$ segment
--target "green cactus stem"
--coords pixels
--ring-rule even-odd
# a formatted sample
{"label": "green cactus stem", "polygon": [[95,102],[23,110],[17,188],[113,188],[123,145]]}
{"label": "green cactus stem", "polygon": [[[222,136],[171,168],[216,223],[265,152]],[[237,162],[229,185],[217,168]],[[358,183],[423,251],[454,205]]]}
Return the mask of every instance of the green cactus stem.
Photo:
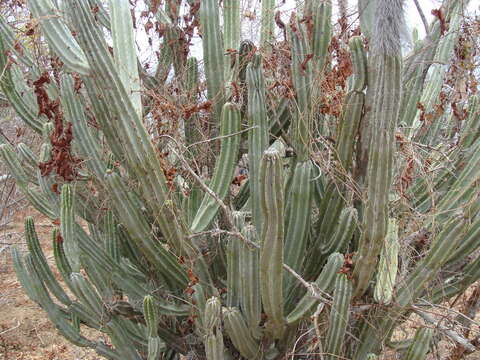
{"label": "green cactus stem", "polygon": [[235,347],[240,353],[244,357],[248,359],[261,359],[262,351],[260,345],[252,336],[248,327],[239,310],[235,308],[223,308],[222,312],[225,326],[227,332]]}
{"label": "green cactus stem", "polygon": [[[226,197],[232,180],[237,159],[240,142],[240,134],[239,134],[241,122],[240,112],[236,105],[227,102],[223,107],[220,134],[222,138],[221,150],[215,168],[213,176],[209,184],[210,189],[222,200]],[[192,223],[191,232],[200,232],[206,229],[217,213],[220,206],[216,199],[212,198],[209,194],[205,194],[198,211]]]}
{"label": "green cactus stem", "polygon": [[396,283],[396,279],[398,268],[398,256],[400,248],[398,241],[398,226],[395,219],[389,219],[388,231],[379,261],[377,273],[377,279],[374,292],[374,300],[381,304],[388,305],[392,300],[394,287]]}
{"label": "green cactus stem", "polygon": [[205,73],[207,81],[208,97],[214,104],[214,118],[220,121],[222,108],[225,101],[225,85],[224,72],[220,69],[224,69],[224,57],[223,53],[224,49],[220,28],[219,9],[218,5],[215,0],[207,0],[201,2],[200,11],[200,21],[203,39],[203,55],[205,66]]}
{"label": "green cactus stem", "polygon": [[248,145],[249,151],[248,155],[249,167],[249,174],[250,196],[252,200],[252,214],[257,232],[261,233],[261,223],[262,223],[259,198],[260,198],[260,187],[259,168],[262,154],[267,149],[268,143],[268,120],[267,116],[264,79],[261,64],[261,59],[259,55],[255,55],[252,61],[247,67],[248,105],[248,116],[249,122],[248,124],[251,129],[248,134]]}
{"label": "green cactus stem", "polygon": [[285,330],[285,321],[283,311],[283,275],[284,247],[283,243],[284,239],[284,220],[283,167],[277,151],[273,150],[267,150],[264,154],[261,162],[260,171],[260,181],[261,207],[263,222],[261,237],[260,266],[260,290],[264,311],[268,318],[270,332],[274,338],[280,338]]}
{"label": "green cactus stem", "polygon": [[[399,34],[402,26],[400,14],[402,13],[401,2],[387,2],[379,0],[377,8],[376,23],[373,45],[375,44],[371,59],[376,71],[371,84],[374,97],[371,107],[372,130],[369,148],[367,175],[367,197],[365,211],[363,216],[364,228],[357,255],[355,259],[354,277],[356,281],[356,288],[355,292],[357,296],[363,295],[367,288],[371,279],[387,232],[388,220],[388,196],[392,183],[395,127],[398,119],[401,96],[401,54]],[[386,18],[397,20],[392,22]]]}
{"label": "green cactus stem", "polygon": [[337,274],[335,282],[335,288],[332,308],[331,309],[329,320],[329,328],[327,333],[326,342],[324,349],[326,354],[326,359],[331,360],[336,359],[342,355],[342,347],[345,339],[345,335],[349,319],[349,307],[353,291],[353,287],[351,282],[345,274]]}
{"label": "green cactus stem", "polygon": [[426,359],[427,354],[429,350],[432,339],[433,338],[434,330],[430,328],[419,328],[415,334],[414,340],[412,344],[408,349],[405,359],[408,360],[422,360]]}

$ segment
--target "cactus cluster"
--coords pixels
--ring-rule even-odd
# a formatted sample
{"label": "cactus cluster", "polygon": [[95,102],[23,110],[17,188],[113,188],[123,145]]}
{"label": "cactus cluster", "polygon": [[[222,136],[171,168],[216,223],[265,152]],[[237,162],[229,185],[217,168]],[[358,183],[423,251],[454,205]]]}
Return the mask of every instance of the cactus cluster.
{"label": "cactus cluster", "polygon": [[[15,148],[1,137],[0,157],[33,207],[59,226],[51,233],[56,267],[64,280],[60,283],[49,268],[31,217],[24,220],[28,254],[13,248],[12,255],[17,276],[29,297],[45,311],[60,333],[75,345],[95,349],[99,355],[112,360],[177,359],[186,354],[208,359],[280,359],[301,348],[306,358],[345,359],[376,359],[393,342],[392,335],[408,318],[414,304],[434,305],[458,295],[480,278],[479,261],[480,106],[477,96],[465,100],[466,115],[457,125],[453,107],[445,106],[442,115],[436,111],[448,62],[457,43],[463,8],[469,1],[445,0],[425,39],[417,40],[412,51],[402,55],[400,34],[403,0],[358,1],[360,15],[358,31],[334,34],[331,0],[301,2],[286,24],[275,11],[276,0],[263,0],[259,46],[241,39],[242,15],[238,0],[201,0],[145,1],[162,37],[156,72],[147,71],[137,58],[133,22],[128,0],[27,0],[28,8],[56,64],[37,62],[33,51],[0,16],[0,89],[24,123],[43,137],[41,151],[37,156],[24,143]],[[406,359],[425,359],[435,330],[421,327],[403,350]],[[189,56],[189,35],[198,27],[203,48],[203,74],[196,59]],[[83,336],[81,325],[96,329],[108,336],[108,343]],[[171,100],[177,114],[174,122],[157,102],[160,95]],[[240,162],[247,163],[248,176],[236,176]],[[422,158],[415,154],[426,149],[432,150]],[[276,38],[276,24],[285,34]]]}

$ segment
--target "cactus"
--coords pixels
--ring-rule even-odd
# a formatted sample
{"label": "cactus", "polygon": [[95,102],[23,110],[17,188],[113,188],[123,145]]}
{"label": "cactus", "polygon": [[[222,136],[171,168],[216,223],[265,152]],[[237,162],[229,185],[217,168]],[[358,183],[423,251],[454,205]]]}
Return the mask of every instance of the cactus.
{"label": "cactus", "polygon": [[[362,295],[366,290],[374,270],[383,240],[387,233],[388,217],[388,196],[392,181],[393,172],[394,138],[395,127],[399,113],[399,99],[401,99],[401,60],[400,39],[401,25],[396,21],[402,21],[398,14],[402,12],[402,1],[389,2],[378,1],[376,13],[376,24],[373,36],[375,46],[374,46],[371,60],[375,67],[371,83],[371,91],[378,95],[373,99],[373,104],[366,104],[371,106],[372,130],[369,147],[368,164],[366,179],[368,186],[364,216],[364,231],[360,240],[354,273],[356,280],[356,295]],[[395,19],[395,21],[390,21],[386,18]]]}
{"label": "cactus", "polygon": [[430,343],[433,337],[434,332],[433,329],[427,328],[419,328],[416,333],[413,342],[408,349],[405,359],[408,360],[421,360],[425,359],[430,347]]}
{"label": "cactus", "polygon": [[165,343],[158,337],[158,324],[159,320],[153,297],[149,295],[144,297],[143,306],[143,311],[147,327],[148,335],[148,360],[153,360],[158,359],[162,352],[164,352],[166,349]]}
{"label": "cactus", "polygon": [[374,299],[381,304],[388,304],[391,302],[393,295],[393,288],[396,282],[396,278],[398,269],[398,255],[399,251],[398,234],[398,227],[394,219],[389,219],[388,231],[379,261],[377,275],[377,279],[374,292]]}
{"label": "cactus", "polygon": [[249,359],[257,359],[261,358],[262,350],[259,343],[254,339],[245,322],[239,310],[235,308],[223,308],[223,315],[226,331],[241,355]]}
{"label": "cactus", "polygon": [[[459,105],[442,104],[445,114],[431,124],[422,120],[436,107],[448,71],[447,67],[463,30],[463,10],[468,1],[446,0],[426,39],[416,38],[411,55],[401,52],[402,0],[358,1],[360,31],[339,33],[333,23],[334,5],[331,0],[297,2],[300,15],[292,13],[287,25],[274,0],[263,1],[257,39],[243,40],[245,21],[238,1],[146,1],[160,39],[157,69],[146,69],[137,55],[129,1],[78,1],[28,0],[28,10],[39,26],[41,49],[60,61],[51,68],[8,23],[9,17],[0,18],[0,90],[26,125],[40,135],[39,153],[21,143],[16,147],[1,138],[0,158],[31,205],[59,226],[52,231],[54,262],[64,282],[57,281],[47,263],[31,217],[25,220],[26,256],[14,247],[11,257],[19,280],[29,297],[43,309],[64,337],[109,359],[178,359],[180,355],[209,359],[279,359],[296,355],[292,351],[317,353],[308,344],[320,344],[325,358],[380,359],[395,330],[402,326],[415,304],[433,306],[458,295],[480,278],[478,185],[480,178],[479,96],[463,96]],[[424,359],[433,331],[421,327],[407,351],[407,359]],[[408,246],[421,250],[421,256],[404,259],[406,242],[416,232],[429,235]],[[112,346],[83,336],[80,324],[102,331]],[[190,40],[197,31],[201,34],[202,58],[194,59]],[[281,41],[275,37],[276,25],[284,32]],[[456,120],[461,105],[467,114]]]}
{"label": "cactus", "polygon": [[260,175],[261,181],[260,186],[262,217],[264,220],[262,225],[261,240],[260,265],[260,293],[265,313],[267,316],[270,329],[274,338],[280,338],[284,330],[283,297],[282,285],[283,283],[283,270],[282,266],[284,258],[284,247],[283,243],[284,233],[284,217],[283,212],[284,206],[283,183],[283,171],[281,161],[277,151],[273,150],[267,150],[264,154],[260,167]]}
{"label": "cactus", "polygon": [[[220,153],[210,184],[211,190],[223,200],[227,193],[230,185],[232,181],[235,164],[238,157],[238,151],[240,143],[240,112],[234,104],[226,103],[223,108],[222,113],[222,122],[219,136],[223,137]],[[192,223],[191,230],[193,233],[202,231],[207,228],[211,221],[215,216],[218,210],[219,205],[215,199],[206,194],[200,206]]]}
{"label": "cactus", "polygon": [[334,297],[329,319],[329,323],[330,323],[326,339],[326,343],[324,349],[327,354],[327,359],[335,359],[342,355],[342,345],[344,341],[345,334],[349,319],[349,308],[348,310],[352,295],[352,285],[349,279],[343,274],[338,274],[335,283]]}
{"label": "cactus", "polygon": [[[232,275],[240,278],[239,300],[248,325],[254,337],[258,339],[261,335],[261,327],[260,327],[262,308],[260,296],[260,291],[259,256],[259,249],[251,247],[246,244],[240,244],[239,255],[238,259],[239,263],[239,272]],[[242,228],[242,233],[247,239],[253,243],[259,243],[253,225],[247,225]],[[233,240],[239,242],[236,238]]]}
{"label": "cactus", "polygon": [[204,322],[204,330],[206,334],[205,351],[208,360],[224,359],[224,351],[223,336],[220,327],[222,308],[220,300],[218,298],[212,297],[206,303],[203,322]]}

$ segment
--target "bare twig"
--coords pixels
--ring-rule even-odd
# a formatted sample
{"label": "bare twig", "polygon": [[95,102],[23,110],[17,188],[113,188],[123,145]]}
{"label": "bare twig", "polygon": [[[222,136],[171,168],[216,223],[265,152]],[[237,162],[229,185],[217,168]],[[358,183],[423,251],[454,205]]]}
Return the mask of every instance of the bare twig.
{"label": "bare twig", "polygon": [[247,132],[253,129],[257,128],[257,126],[254,126],[247,128],[227,135],[219,136],[200,141],[193,143],[185,147],[187,148],[187,149],[201,144],[210,142],[223,139],[224,138],[226,138],[242,134],[242,133]]}
{"label": "bare twig", "polygon": [[0,331],[0,336],[6,333],[16,329],[17,328],[21,325],[19,320],[18,322],[17,320],[17,324],[13,327],[8,329],[1,332]]}
{"label": "bare twig", "polygon": [[434,325],[437,330],[443,333],[458,344],[465,348],[467,353],[474,353],[478,349],[467,339],[459,334],[455,331],[447,328],[434,318],[425,312],[419,309],[418,307],[412,306],[413,311],[421,317],[430,324]]}
{"label": "bare twig", "polygon": [[189,240],[190,239],[207,235],[213,235],[211,236],[219,235],[223,234],[236,237],[240,237],[241,234],[239,233],[226,230],[216,229],[211,230],[194,233],[188,236]]}
{"label": "bare twig", "polygon": [[[469,336],[471,332],[471,328],[472,324],[479,325],[473,320],[480,307],[480,283],[475,286],[475,287],[472,293],[468,298],[461,311],[457,316],[456,320],[463,326],[462,332],[465,337]],[[465,349],[462,345],[457,345],[451,352],[447,360],[459,360],[464,358],[465,353]]]}
{"label": "bare twig", "polygon": [[320,315],[322,312],[324,308],[324,303],[319,303],[315,312],[313,316],[314,327],[316,336],[319,340],[317,344],[319,355],[319,360],[323,360],[324,359],[323,354],[323,348],[322,343],[320,340],[322,338],[322,334],[320,330],[321,328],[319,323]]}
{"label": "bare twig", "polygon": [[[462,326],[466,326],[469,324],[468,326],[473,325],[480,327],[480,322],[479,322],[475,320],[475,316],[471,315],[470,317],[466,315],[461,312],[456,310],[450,306],[446,306],[439,304],[433,304],[423,299],[421,304],[417,304],[417,306],[422,306],[424,305],[428,307],[434,308],[438,308],[439,312],[447,312],[453,315],[456,315],[456,319],[458,323],[462,324]],[[431,313],[435,313],[432,310]]]}
{"label": "bare twig", "polygon": [[427,36],[429,33],[429,28],[428,23],[419,3],[418,0],[414,0],[415,5],[423,23]]}

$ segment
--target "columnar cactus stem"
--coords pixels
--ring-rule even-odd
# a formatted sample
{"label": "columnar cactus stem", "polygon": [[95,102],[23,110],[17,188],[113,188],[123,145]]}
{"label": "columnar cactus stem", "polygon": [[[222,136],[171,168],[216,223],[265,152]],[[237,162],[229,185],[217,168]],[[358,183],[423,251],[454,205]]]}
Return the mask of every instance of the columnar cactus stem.
{"label": "columnar cactus stem", "polygon": [[122,220],[125,224],[137,244],[144,254],[151,262],[157,266],[157,269],[164,273],[168,281],[181,286],[185,286],[188,282],[185,272],[181,268],[173,256],[160,245],[158,245],[150,240],[151,235],[146,221],[143,216],[127,196],[128,192],[118,175],[114,173],[107,173],[106,179],[112,192],[113,199],[118,206],[119,213]]}
{"label": "columnar cactus stem", "polygon": [[352,91],[360,92],[364,90],[367,85],[367,58],[364,46],[362,40],[362,38],[358,36],[355,36],[350,39],[349,44],[350,53],[351,53],[352,64],[354,68],[353,73],[353,84],[350,88],[351,92]]}
{"label": "columnar cactus stem", "polygon": [[471,285],[477,281],[480,277],[480,257],[478,257],[469,263],[465,268],[462,274],[454,279],[451,283],[444,287],[435,290],[431,297],[433,303],[439,303],[444,299],[448,299],[454,296],[463,292]]}
{"label": "columnar cactus stem", "polygon": [[[259,251],[257,248],[252,248],[244,244],[240,244],[239,265],[239,273],[236,275],[240,277],[241,290],[240,293],[240,303],[248,325],[251,330],[252,335],[256,338],[260,338],[261,334],[261,330],[260,326],[262,309],[260,292]],[[250,242],[257,243],[257,237],[254,226],[247,225],[242,228],[242,233]],[[238,242],[238,239],[232,239]]]}
{"label": "columnar cactus stem", "polygon": [[454,182],[450,185],[451,189],[455,189],[455,191],[451,191],[443,197],[438,204],[438,210],[440,213],[440,219],[444,218],[455,209],[460,206],[463,205],[471,199],[473,195],[472,190],[475,190],[475,183],[477,183],[480,178],[480,142],[477,141],[472,147],[473,152],[471,157],[454,179]]}
{"label": "columnar cactus stem", "polygon": [[459,143],[459,147],[464,148],[470,147],[478,139],[480,132],[480,124],[476,120],[480,112],[480,98],[477,94],[470,99],[468,110],[468,117],[465,122],[465,125],[462,129],[461,134],[461,139]]}
{"label": "columnar cactus stem", "polygon": [[[31,288],[33,292],[32,296],[47,313],[50,319],[55,325],[61,335],[74,344],[81,347],[86,347],[95,348],[95,343],[82,336],[69,321],[66,321],[64,316],[63,316],[59,306],[54,303],[46,290],[41,278],[37,274],[35,267],[29,255],[24,258],[25,262],[25,266],[24,270],[17,269],[20,273],[24,272],[24,280],[26,280],[32,284]],[[17,256],[17,267],[23,266],[21,260]]]}
{"label": "columnar cactus stem", "polygon": [[250,130],[248,135],[249,151],[248,155],[249,165],[249,179],[252,214],[257,233],[261,233],[261,225],[262,221],[261,216],[259,199],[260,195],[259,182],[260,184],[259,169],[261,157],[268,145],[268,122],[265,97],[265,85],[262,70],[260,55],[255,55],[254,59],[247,67],[248,103],[248,114]]}
{"label": "columnar cactus stem", "polygon": [[175,205],[169,198],[169,192],[163,172],[150,139],[130,99],[130,95],[125,90],[114,64],[102,34],[96,26],[89,8],[85,3],[71,2],[71,6],[76,10],[78,16],[73,19],[79,30],[81,44],[85,47],[88,60],[95,75],[95,82],[105,96],[106,100],[112,105],[110,108],[113,116],[111,120],[116,120],[115,124],[111,123],[110,126],[117,126],[121,141],[133,150],[124,153],[127,157],[127,162],[132,173],[143,179],[140,184],[145,191],[153,194],[152,199],[149,204],[154,210],[162,232],[169,242],[176,248],[184,251],[184,229]]}
{"label": "columnar cactus stem", "polygon": [[91,131],[88,126],[84,108],[74,93],[74,83],[72,77],[66,74],[61,78],[61,89],[62,101],[64,102],[66,111],[65,111],[67,120],[73,124],[74,135],[80,139],[79,146],[84,154],[84,156],[88,158],[87,163],[90,169],[95,173],[97,177],[101,178],[105,175],[106,166],[101,157],[101,152],[98,140],[93,137]]}
{"label": "columnar cactus stem", "polygon": [[[25,123],[35,131],[41,133],[43,124],[46,120],[44,115],[37,116],[39,111],[38,104],[36,103],[34,93],[22,75],[20,66],[10,62],[12,61],[5,55],[8,54],[8,50],[4,50],[4,54],[0,56],[0,66],[3,66],[2,82],[0,83],[0,87],[8,100],[17,113]],[[2,45],[2,41],[0,38],[0,50],[4,48]],[[34,68],[31,73],[35,72]]]}
{"label": "columnar cactus stem", "polygon": [[224,49],[223,42],[221,36],[218,3],[214,0],[201,1],[200,12],[200,21],[203,39],[203,55],[205,66],[205,73],[207,81],[208,97],[213,103],[215,119],[219,121],[223,104],[225,100],[225,81],[223,69],[224,69],[224,57],[223,53]]}
{"label": "columnar cactus stem", "polygon": [[[220,154],[217,160],[213,176],[209,185],[210,189],[223,201],[227,194],[232,181],[240,144],[240,130],[241,120],[240,111],[237,106],[231,103],[226,103],[223,108],[222,113],[220,135],[222,139]],[[206,229],[217,213],[220,206],[217,201],[206,193],[191,226],[191,231],[195,233]]]}
{"label": "columnar cactus stem", "polygon": [[[0,64],[3,60],[2,61],[2,57],[6,58],[6,54],[5,52],[7,49],[13,52],[22,63],[29,68],[30,68],[35,75],[38,75],[37,70],[35,68],[35,64],[32,59],[32,55],[25,46],[23,42],[18,40],[15,36],[11,28],[7,22],[6,17],[0,17],[0,48],[2,49],[0,57]],[[3,65],[2,68],[8,71],[8,69],[5,69]],[[15,105],[12,101],[12,105],[15,106]]]}
{"label": "columnar cactus stem", "polygon": [[63,240],[60,235],[57,228],[52,231],[52,245],[54,253],[55,262],[56,266],[62,277],[65,282],[70,286],[70,275],[72,271],[70,264],[69,264],[65,254],[63,244]]}
{"label": "columnar cactus stem", "polygon": [[[197,102],[198,94],[198,87],[199,77],[198,62],[195,57],[191,57],[187,59],[185,75],[186,81],[187,101],[193,103]],[[185,136],[187,145],[190,145],[201,140],[201,130],[197,114],[193,114],[188,118],[184,119]],[[196,149],[192,147],[191,150],[194,156],[198,153]]]}
{"label": "columnar cactus stem", "polygon": [[356,209],[352,207],[347,208],[343,209],[339,216],[337,229],[332,238],[325,242],[322,246],[321,250],[322,256],[328,256],[335,252],[344,253],[347,249],[348,244],[351,242],[352,238],[357,226],[357,213]]}
{"label": "columnar cactus stem", "polygon": [[330,43],[332,35],[332,5],[331,0],[321,0],[319,1],[313,1],[312,8],[312,14],[314,22],[314,32],[312,40],[312,48],[314,56],[316,70],[321,71],[325,64],[326,57],[328,54],[328,47]]}
{"label": "columnar cactus stem", "polygon": [[117,232],[115,220],[112,211],[108,211],[106,215],[105,224],[106,231],[105,232],[106,242],[105,240],[106,245],[106,249],[109,254],[115,262],[120,262],[121,255],[120,254],[120,243]]}
{"label": "columnar cactus stem", "polygon": [[[313,185],[311,173],[312,163],[309,161],[297,163],[294,169],[290,185],[290,191],[287,196],[287,203],[285,227],[286,227],[284,244],[285,248],[285,263],[297,272],[301,271],[303,259],[305,258],[305,254],[309,232],[312,192]],[[293,284],[294,280],[292,276],[285,277],[285,294],[289,293]]]}
{"label": "columnar cactus stem", "polygon": [[[370,148],[368,159],[367,180],[367,202],[363,220],[364,224],[364,229],[355,263],[354,275],[356,282],[356,295],[360,296],[365,292],[374,271],[387,229],[388,221],[388,196],[392,182],[394,145],[395,140],[394,131],[398,118],[401,95],[401,53],[399,36],[402,25],[402,0],[389,1],[377,0],[377,21],[373,44],[375,45],[372,61],[377,72],[372,85],[375,96],[372,106],[372,120]],[[392,23],[391,19],[396,19]]]}
{"label": "columnar cactus stem", "polygon": [[227,265],[227,283],[229,291],[227,293],[227,305],[230,307],[239,307],[242,288],[242,282],[243,280],[241,275],[239,276],[241,269],[240,257],[241,245],[238,239],[233,236],[229,237],[226,249]]}
{"label": "columnar cactus stem", "polygon": [[215,297],[211,297],[211,298],[207,300],[205,308],[204,321],[205,331],[210,332],[214,331],[220,324],[221,320],[222,307],[219,299]]}
{"label": "columnar cactus stem", "polygon": [[83,304],[85,304],[90,311],[100,318],[103,312],[103,303],[101,298],[90,283],[84,276],[77,272],[73,272],[70,277],[72,285],[72,289],[75,293],[75,295],[81,299]]}
{"label": "columnar cactus stem", "polygon": [[335,283],[335,288],[334,297],[329,319],[329,328],[324,349],[327,355],[325,359],[332,360],[336,359],[342,355],[342,348],[349,319],[349,306],[352,295],[352,284],[345,274],[338,274]]}
{"label": "columnar cactus stem", "polygon": [[158,336],[158,324],[159,322],[158,315],[154,300],[152,296],[148,295],[149,296],[144,297],[143,306],[144,317],[147,325],[148,337],[148,360],[154,360],[158,359],[160,355],[166,348],[165,344]]}
{"label": "columnar cactus stem", "polygon": [[84,53],[74,38],[71,32],[65,24],[62,19],[57,8],[51,0],[29,0],[28,5],[33,14],[40,22],[44,34],[53,50],[70,69],[84,75],[89,75],[91,70]]}
{"label": "columnar cactus stem", "polygon": [[[319,293],[329,293],[334,285],[337,274],[343,265],[344,261],[344,257],[338,253],[332,253],[329,257],[321,273],[316,280],[315,283]],[[286,320],[289,325],[299,321],[310,313],[315,305],[319,300],[314,298],[311,293],[306,293],[303,297],[292,311],[287,316]]]}
{"label": "columnar cactus stem", "polygon": [[[469,0],[459,2],[457,1],[451,9],[448,34],[440,39],[435,55],[432,61],[431,77],[428,82],[421,96],[420,103],[424,105],[426,113],[432,112],[439,96],[446,71],[446,66],[440,65],[448,61],[451,55],[457,39],[460,22],[462,15],[459,7],[468,5]],[[441,123],[440,119],[437,119],[425,129],[420,130],[416,140],[422,140],[432,144],[436,143],[437,136]],[[417,115],[413,127],[414,128],[421,126],[419,118],[421,109],[417,109]]]}
{"label": "columnar cactus stem", "polygon": [[28,182],[28,177],[20,163],[16,155],[14,150],[10,144],[0,144],[0,154],[2,157],[3,162],[7,165],[10,171],[15,178],[19,187],[23,189],[27,188]]}
{"label": "columnar cactus stem", "polygon": [[430,328],[419,328],[415,335],[414,341],[408,350],[406,355],[405,360],[422,360],[426,359],[427,354],[429,350],[431,340],[433,339],[434,330]]}
{"label": "columnar cactus stem", "polygon": [[19,155],[26,164],[26,169],[27,167],[29,174],[27,175],[31,178],[31,183],[37,181],[32,179],[36,177],[36,173],[33,171],[38,167],[38,161],[36,157],[33,153],[30,148],[23,143],[19,143],[17,146],[18,152],[19,150]]}
{"label": "columnar cactus stem", "polygon": [[136,46],[134,38],[133,23],[128,0],[110,0],[109,2],[111,29],[115,61],[120,78],[126,90],[129,94],[138,117],[143,118],[143,108],[141,100],[141,87],[138,69],[136,51]]}
{"label": "columnar cactus stem", "polygon": [[232,66],[233,61],[238,62],[238,55],[237,51],[240,45],[241,23],[241,16],[240,1],[236,0],[225,0],[223,13],[224,21],[224,54],[230,54],[230,58],[228,57],[224,60],[225,74],[225,80],[230,82],[234,72]]}
{"label": "columnar cactus stem", "polygon": [[423,291],[423,287],[426,282],[432,280],[437,271],[448,259],[450,254],[458,245],[462,237],[457,235],[464,233],[465,224],[457,219],[451,219],[444,227],[441,233],[436,236],[428,253],[423,260],[419,262],[404,282],[405,285],[399,289],[395,300],[398,305],[403,307],[407,306]]}
{"label": "columnar cactus stem", "polygon": [[378,265],[377,275],[377,279],[374,292],[374,300],[381,304],[387,305],[391,302],[393,295],[393,289],[396,283],[396,278],[398,270],[398,255],[399,251],[398,234],[398,226],[396,223],[395,219],[389,219],[388,230],[380,257],[380,261]]}
{"label": "columnar cactus stem", "polygon": [[374,33],[375,13],[376,5],[379,0],[358,0],[358,9],[360,17],[360,24],[362,32],[366,37],[370,39]]}
{"label": "columnar cactus stem", "polygon": [[283,271],[284,251],[283,247],[284,231],[284,208],[283,179],[283,167],[277,151],[267,150],[263,156],[260,169],[260,182],[261,206],[263,222],[261,236],[260,269],[260,290],[264,311],[268,318],[269,323],[268,328],[274,338],[280,338],[285,330],[285,323],[283,311]]}
{"label": "columnar cactus stem", "polygon": [[288,32],[289,38],[292,43],[292,60],[291,67],[293,84],[296,92],[296,113],[293,124],[293,140],[298,161],[306,161],[309,157],[311,133],[311,104],[312,68],[311,62],[306,59],[311,55],[311,51],[308,45],[307,36],[298,22],[295,15],[293,13],[288,28]]}
{"label": "columnar cactus stem", "polygon": [[39,300],[33,285],[30,280],[27,272],[25,268],[24,263],[22,256],[17,248],[13,246],[11,253],[13,266],[15,270],[19,283],[20,283],[30,299],[36,303],[39,303]]}
{"label": "columnar cactus stem", "polygon": [[239,310],[235,308],[223,308],[223,316],[226,330],[235,347],[243,357],[254,360],[257,359],[261,359],[262,351],[260,345],[252,336]]}
{"label": "columnar cactus stem", "polygon": [[275,6],[276,0],[266,0],[262,2],[262,6],[261,15],[262,13],[261,21],[260,40],[260,44],[261,48],[267,49],[272,43],[275,35],[274,32],[274,16]]}
{"label": "columnar cactus stem", "polygon": [[133,342],[130,337],[126,330],[125,325],[120,318],[113,318],[107,325],[109,331],[109,335],[111,339],[113,344],[122,354],[125,358],[135,360],[142,360],[142,358],[136,349]]}
{"label": "columnar cactus stem", "polygon": [[34,226],[33,218],[27,217],[25,220],[25,232],[27,243],[30,253],[32,256],[32,261],[39,274],[44,280],[46,285],[55,297],[60,300],[63,304],[68,306],[71,302],[71,301],[54,276],[48,265],[44,254],[41,248]]}
{"label": "columnar cactus stem", "polygon": [[348,180],[348,175],[351,171],[355,141],[362,117],[365,98],[363,91],[366,85],[366,59],[365,50],[359,37],[353,37],[349,43],[352,60],[354,67],[354,71],[351,89],[346,96],[343,107],[343,111],[337,134],[337,142],[335,148],[338,161],[339,173],[338,178],[341,179],[341,184],[337,181],[329,183],[320,204],[320,218],[318,223],[318,227],[316,245],[310,255],[311,260],[307,266],[307,274],[318,274],[318,270],[315,270],[316,260],[322,253],[327,255],[336,250],[336,243],[332,241],[334,236],[339,240],[347,240],[342,234],[348,236],[348,232],[353,230],[354,225],[346,231],[342,231],[335,233],[335,229],[339,230],[343,228],[338,226],[338,219],[346,204],[347,188],[344,184]]}
{"label": "columnar cactus stem", "polygon": [[223,337],[221,329],[222,306],[220,301],[217,297],[212,297],[207,301],[203,320],[206,334],[205,350],[208,360],[219,360],[224,359],[224,350]]}
{"label": "columnar cactus stem", "polygon": [[103,96],[96,86],[92,78],[87,77],[83,77],[82,80],[85,86],[85,89],[91,102],[91,109],[102,130],[104,138],[107,143],[112,155],[115,160],[122,160],[126,157],[123,154],[125,145],[118,141],[120,137],[118,128],[114,126],[109,126],[111,120],[110,117],[110,111],[106,102]]}
{"label": "columnar cactus stem", "polygon": [[80,254],[77,240],[74,235],[74,199],[73,190],[69,184],[63,184],[61,192],[61,204],[60,223],[61,227],[60,230],[64,243],[65,253],[73,272],[80,272]]}
{"label": "columnar cactus stem", "polygon": [[217,332],[216,334],[212,333],[207,336],[205,344],[205,349],[207,360],[221,360],[225,358],[224,350],[225,352],[223,341],[223,337],[221,332]]}

